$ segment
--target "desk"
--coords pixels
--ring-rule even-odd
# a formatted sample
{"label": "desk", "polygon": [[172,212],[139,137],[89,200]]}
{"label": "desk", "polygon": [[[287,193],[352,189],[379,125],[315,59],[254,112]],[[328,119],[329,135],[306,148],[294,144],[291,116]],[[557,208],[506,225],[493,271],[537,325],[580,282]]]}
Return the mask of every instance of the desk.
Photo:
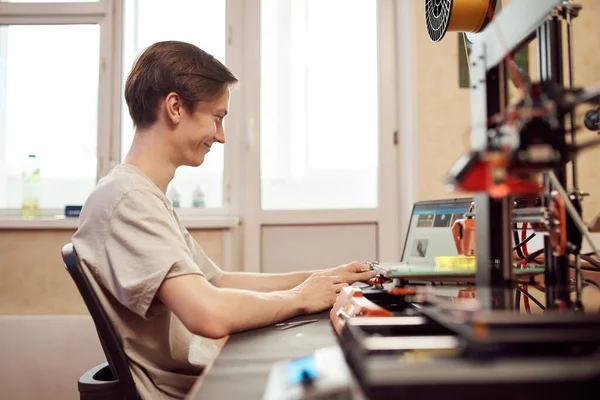
{"label": "desk", "polygon": [[337,339],[329,319],[329,311],[318,314],[297,317],[289,321],[300,321],[310,319],[318,319],[320,321],[284,330],[274,326],[243,332],[231,335],[209,371],[201,377],[202,381],[198,388],[196,384],[187,398],[198,400],[225,399],[261,399],[266,385],[271,367],[275,362],[290,359],[308,356],[318,349],[330,346],[337,345]]}

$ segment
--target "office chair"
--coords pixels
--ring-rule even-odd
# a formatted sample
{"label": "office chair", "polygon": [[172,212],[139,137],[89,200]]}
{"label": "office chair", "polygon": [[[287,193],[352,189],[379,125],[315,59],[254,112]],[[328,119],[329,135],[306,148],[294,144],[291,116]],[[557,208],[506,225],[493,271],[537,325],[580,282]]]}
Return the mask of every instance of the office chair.
{"label": "office chair", "polygon": [[94,367],[83,374],[78,381],[78,388],[80,395],[80,400],[106,400],[110,399],[133,400],[139,400],[139,396],[129,367],[129,363],[122,346],[120,339],[89,282],[82,268],[72,243],[63,246],[62,255],[65,266],[75,283],[93,319],[107,362]]}

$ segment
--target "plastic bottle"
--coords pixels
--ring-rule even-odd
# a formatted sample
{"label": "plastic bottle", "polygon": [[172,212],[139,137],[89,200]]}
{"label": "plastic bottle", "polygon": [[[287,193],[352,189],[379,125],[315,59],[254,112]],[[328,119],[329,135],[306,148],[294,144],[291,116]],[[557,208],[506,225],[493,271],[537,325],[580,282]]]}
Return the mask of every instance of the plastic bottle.
{"label": "plastic bottle", "polygon": [[40,216],[39,204],[41,188],[41,175],[37,157],[33,154],[28,156],[24,165],[22,175],[22,197],[21,216],[24,218],[36,218]]}
{"label": "plastic bottle", "polygon": [[199,186],[197,186],[192,195],[192,207],[195,208],[205,208],[206,206],[205,199],[205,195],[204,193]]}
{"label": "plastic bottle", "polygon": [[173,207],[175,208],[179,208],[180,206],[180,197],[181,197],[178,191],[174,185],[172,185],[167,194],[167,196],[172,203]]}

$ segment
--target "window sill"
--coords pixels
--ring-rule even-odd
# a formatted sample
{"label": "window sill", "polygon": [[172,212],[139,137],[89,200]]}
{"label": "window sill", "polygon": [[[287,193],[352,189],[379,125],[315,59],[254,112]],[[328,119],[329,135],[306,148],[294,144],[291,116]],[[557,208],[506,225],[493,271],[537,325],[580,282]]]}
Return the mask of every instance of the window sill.
{"label": "window sill", "polygon": [[[78,227],[78,218],[66,218],[61,216],[53,217],[44,217],[33,219],[25,219],[18,217],[4,216],[0,218],[0,230],[17,230],[28,229],[32,230],[55,229],[76,230]],[[187,229],[229,229],[239,225],[239,218],[228,216],[201,216],[195,217],[180,218],[182,222]]]}

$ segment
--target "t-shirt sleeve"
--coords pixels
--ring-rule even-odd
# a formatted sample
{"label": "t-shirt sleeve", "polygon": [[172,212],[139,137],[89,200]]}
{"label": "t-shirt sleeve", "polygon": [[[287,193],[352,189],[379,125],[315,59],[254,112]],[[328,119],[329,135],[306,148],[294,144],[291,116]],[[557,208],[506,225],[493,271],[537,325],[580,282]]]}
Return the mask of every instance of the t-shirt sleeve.
{"label": "t-shirt sleeve", "polygon": [[207,280],[215,286],[223,276],[223,271],[209,258],[196,240],[187,232],[187,239],[189,246],[192,250],[193,258],[196,265],[198,265]]}
{"label": "t-shirt sleeve", "polygon": [[[186,228],[175,214],[176,219],[181,231],[185,233],[185,238],[187,245],[191,252],[194,262],[200,269],[205,277],[211,284],[216,285],[223,276],[223,272],[212,259],[210,259],[199,244]],[[169,272],[168,277],[180,275],[183,274],[175,269]]]}
{"label": "t-shirt sleeve", "polygon": [[173,276],[193,273],[204,275],[194,260],[194,256],[188,247],[184,236],[161,199],[149,189],[136,189],[125,194],[118,204],[109,220],[107,239],[105,243],[105,251],[108,263],[111,267],[110,276],[106,286],[120,303],[144,318],[149,318],[153,313],[149,311],[159,287],[171,271]]}

